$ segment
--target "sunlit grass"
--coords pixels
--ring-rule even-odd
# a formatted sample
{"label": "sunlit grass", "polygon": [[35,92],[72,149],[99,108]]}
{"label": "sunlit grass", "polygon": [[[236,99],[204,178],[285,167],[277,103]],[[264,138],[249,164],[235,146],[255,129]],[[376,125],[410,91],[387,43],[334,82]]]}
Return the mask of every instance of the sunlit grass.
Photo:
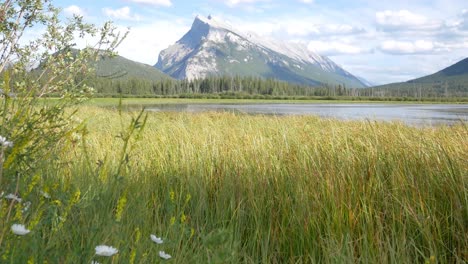
{"label": "sunlit grass", "polygon": [[[283,117],[239,115],[227,113],[164,113],[150,114],[140,138],[130,140],[124,170],[116,176],[123,141],[116,137],[137,113],[123,113],[122,120],[117,112],[89,106],[81,109],[78,116],[86,122],[88,133],[72,143],[63,155],[60,166],[43,168],[40,186],[51,195],[49,199],[21,191],[23,199],[32,200],[32,213],[24,217],[32,232],[20,238],[9,239],[2,250],[4,263],[25,263],[32,258],[37,263],[90,263],[94,260],[104,263],[153,263],[163,260],[158,251],[170,254],[174,263],[419,263],[462,263],[467,261],[468,207],[468,131],[464,124],[452,127],[416,128],[397,123],[327,120],[314,117]],[[119,250],[118,254],[106,259],[95,255],[95,247],[102,244],[111,245]],[[164,243],[156,244],[150,238],[151,233],[160,236]]]}

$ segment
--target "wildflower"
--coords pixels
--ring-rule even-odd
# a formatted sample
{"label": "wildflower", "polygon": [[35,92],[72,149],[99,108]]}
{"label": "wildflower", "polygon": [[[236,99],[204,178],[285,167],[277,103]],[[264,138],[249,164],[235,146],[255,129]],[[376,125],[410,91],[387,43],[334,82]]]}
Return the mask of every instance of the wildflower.
{"label": "wildflower", "polygon": [[11,193],[7,195],[6,194],[5,198],[11,200],[17,201],[17,202],[21,203],[22,199],[15,195],[16,194],[11,194]]}
{"label": "wildflower", "polygon": [[1,136],[0,137],[0,146],[7,147],[13,147],[13,142],[7,140],[5,137]]}
{"label": "wildflower", "polygon": [[24,213],[28,211],[31,205],[31,203],[32,202],[28,201],[24,203],[23,212]]}
{"label": "wildflower", "polygon": [[159,256],[164,259],[166,260],[171,258],[172,256],[168,254],[163,251],[159,251]]}
{"label": "wildflower", "polygon": [[113,255],[118,253],[118,250],[115,248],[110,246],[104,245],[98,245],[100,246],[96,246],[95,251],[96,249],[96,255],[101,256],[113,256]]}
{"label": "wildflower", "polygon": [[92,264],[102,264],[98,262],[93,260],[91,263]]}
{"label": "wildflower", "polygon": [[180,219],[181,223],[185,223],[187,220],[187,218],[185,214],[183,212]]}
{"label": "wildflower", "polygon": [[139,228],[136,228],[135,231],[135,243],[138,243],[140,241],[141,237],[141,233]]}
{"label": "wildflower", "polygon": [[28,234],[31,231],[27,229],[26,228],[24,225],[20,224],[13,224],[11,228],[12,232],[17,235],[22,235],[20,236]]}
{"label": "wildflower", "polygon": [[77,142],[81,140],[81,135],[77,133],[73,132],[71,136],[72,142]]}
{"label": "wildflower", "polygon": [[126,194],[124,194],[119,200],[118,202],[116,211],[115,216],[117,222],[120,222],[122,217],[123,212],[125,208],[125,206],[127,202]]}
{"label": "wildflower", "polygon": [[175,199],[175,193],[172,189],[169,194],[170,195],[170,199],[173,203]]}
{"label": "wildflower", "polygon": [[51,198],[50,194],[44,191],[42,191],[40,192],[43,197],[47,199]]}
{"label": "wildflower", "polygon": [[157,244],[162,244],[163,242],[162,238],[160,238],[152,234],[150,236],[151,240]]}

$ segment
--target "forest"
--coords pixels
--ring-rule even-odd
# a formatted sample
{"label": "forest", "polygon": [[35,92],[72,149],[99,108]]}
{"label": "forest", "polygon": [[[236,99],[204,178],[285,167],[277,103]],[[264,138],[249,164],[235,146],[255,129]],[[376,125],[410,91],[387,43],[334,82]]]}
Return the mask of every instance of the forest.
{"label": "forest", "polygon": [[[100,97],[123,95],[129,97],[179,97],[216,96],[230,95],[236,98],[247,98],[255,96],[259,98],[286,97],[346,97],[357,98],[361,97],[378,98],[399,98],[428,99],[459,98],[468,97],[468,84],[464,82],[428,83],[423,84],[405,83],[366,88],[350,88],[343,84],[336,85],[324,84],[317,86],[309,86],[285,82],[274,79],[264,79],[257,77],[225,76],[214,76],[201,79],[185,80],[164,79],[159,81],[133,78],[129,79],[95,78],[88,78],[85,82],[95,90]],[[77,78],[77,82],[84,81]]]}

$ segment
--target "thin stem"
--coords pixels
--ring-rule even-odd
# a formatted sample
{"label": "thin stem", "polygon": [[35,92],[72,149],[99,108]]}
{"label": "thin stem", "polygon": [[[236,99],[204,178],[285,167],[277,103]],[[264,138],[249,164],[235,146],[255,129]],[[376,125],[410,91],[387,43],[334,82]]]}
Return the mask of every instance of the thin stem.
{"label": "thin stem", "polygon": [[2,184],[3,172],[4,156],[4,147],[2,146],[0,150],[0,188],[2,188]]}
{"label": "thin stem", "polygon": [[[0,249],[2,244],[2,243],[7,230],[7,229],[5,226],[5,224],[9,221],[14,204],[16,200],[14,199],[12,199],[12,200],[9,207],[7,215],[4,222],[3,223],[3,230],[0,239]],[[20,178],[19,174],[18,174],[16,186],[15,190],[15,194],[18,193],[19,186],[19,182]]]}

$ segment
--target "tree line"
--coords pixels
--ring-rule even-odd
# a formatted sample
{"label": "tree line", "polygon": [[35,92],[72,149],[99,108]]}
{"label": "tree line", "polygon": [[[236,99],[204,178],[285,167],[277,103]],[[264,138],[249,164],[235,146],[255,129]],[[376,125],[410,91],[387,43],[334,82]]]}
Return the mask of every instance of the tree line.
{"label": "tree line", "polygon": [[94,78],[88,80],[87,84],[93,87],[97,93],[110,95],[114,94],[133,95],[159,95],[163,96],[172,95],[234,93],[257,95],[286,96],[346,96],[359,95],[359,89],[349,89],[344,84],[311,86],[285,82],[274,79],[263,79],[259,77],[223,76],[214,76],[204,78],[188,80],[180,80],[168,79],[157,81],[153,81],[135,78],[125,79],[116,79]]}
{"label": "tree line", "polygon": [[225,94],[227,93],[236,94],[272,96],[301,96],[310,97],[314,96],[331,97],[370,97],[381,98],[385,97],[418,98],[465,97],[468,95],[468,84],[460,82],[455,83],[451,82],[445,82],[418,84],[405,83],[368,88],[350,88],[343,84],[324,84],[315,86],[311,86],[285,82],[274,79],[263,79],[259,77],[224,76],[211,76],[211,77],[189,80],[182,80],[168,79],[157,81],[133,78],[127,79],[117,79],[95,78],[88,79],[86,82],[89,86],[93,87],[98,94],[103,95],[148,96],[200,95],[201,94]]}

